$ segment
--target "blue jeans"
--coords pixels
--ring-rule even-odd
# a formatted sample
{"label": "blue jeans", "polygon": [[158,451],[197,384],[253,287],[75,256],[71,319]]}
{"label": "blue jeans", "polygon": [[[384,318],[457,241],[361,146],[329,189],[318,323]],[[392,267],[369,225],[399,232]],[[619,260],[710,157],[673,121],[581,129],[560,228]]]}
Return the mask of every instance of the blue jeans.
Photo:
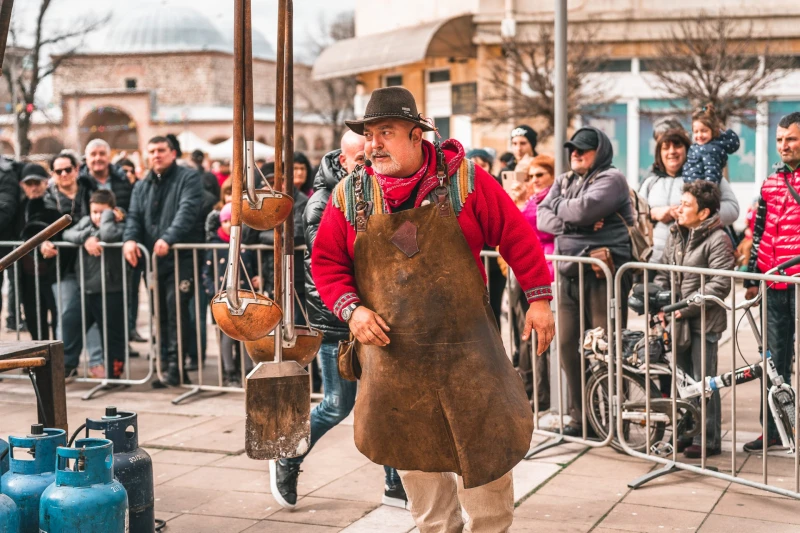
{"label": "blue jeans", "polygon": [[[70,274],[61,278],[61,323],[66,331],[62,331],[61,327],[57,327],[57,338],[64,341],[64,358],[65,368],[78,368],[83,342],[80,286],[76,274]],[[103,345],[98,324],[94,324],[86,333],[87,350],[89,354],[89,367],[104,364]],[[108,327],[123,327],[123,324],[108,324]],[[54,283],[53,290],[57,294],[58,288]]]}
{"label": "blue jeans", "polygon": [[[311,436],[309,450],[302,456],[285,460],[290,464],[300,465],[319,439],[326,433],[345,419],[353,409],[357,390],[357,383],[343,379],[338,373],[338,342],[323,342],[318,353],[324,393],[323,401],[313,409],[310,416]],[[400,477],[394,468],[384,466],[386,484],[393,485],[400,483]]]}

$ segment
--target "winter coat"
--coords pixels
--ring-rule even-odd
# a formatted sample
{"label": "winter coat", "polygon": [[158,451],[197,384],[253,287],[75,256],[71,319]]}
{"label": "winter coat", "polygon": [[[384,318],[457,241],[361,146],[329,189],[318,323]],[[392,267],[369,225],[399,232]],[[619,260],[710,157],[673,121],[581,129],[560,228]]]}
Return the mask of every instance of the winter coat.
{"label": "winter coat", "polygon": [[[151,252],[156,241],[162,239],[171,246],[180,243],[193,243],[204,242],[203,227],[204,221],[201,217],[203,190],[196,170],[174,164],[160,175],[151,170],[145,179],[138,183],[131,198],[130,208],[127,215],[123,241],[132,240],[142,244]],[[159,261],[159,275],[164,275],[167,269],[173,266],[173,253],[169,253]],[[181,252],[181,265],[191,266],[191,251]]]}
{"label": "winter coat", "polygon": [[[659,263],[663,264],[724,270],[733,270],[735,263],[732,242],[726,233],[718,215],[714,214],[693,231],[674,223]],[[727,311],[715,303],[708,302],[706,306],[706,332],[715,333],[722,333],[727,327]],[[700,275],[676,273],[676,289],[680,292],[674,296],[684,299],[700,292]],[[724,276],[705,276],[704,294],[716,296],[725,300],[731,289],[731,278]],[[697,333],[701,331],[700,305],[693,304],[681,311],[681,320],[689,320],[690,330]],[[665,289],[670,290],[670,273],[666,271],[658,271],[654,282]]]}
{"label": "winter coat", "polygon": [[[295,188],[294,193],[294,247],[305,245],[305,238],[303,232],[303,214],[309,198],[303,193]],[[262,265],[261,276],[265,283],[264,287],[272,294],[274,285],[274,252],[265,250],[262,254]],[[304,280],[303,262],[303,252],[299,251],[294,253],[294,284],[295,290],[303,301],[305,290]],[[274,230],[269,230],[257,233],[257,243],[269,246],[274,246]]]}
{"label": "winter coat", "polygon": [[[613,150],[609,138],[597,128],[581,128],[596,131],[599,141],[595,162],[585,178],[571,171],[557,177],[546,198],[538,205],[537,218],[538,230],[556,235],[556,248],[561,255],[586,257],[592,249],[608,247],[617,267],[631,260],[631,246],[627,226],[635,224],[630,199],[630,190],[625,176],[612,166]],[[562,274],[571,277],[578,277],[578,267],[577,263],[563,262],[557,266]],[[600,220],[604,221],[603,227],[595,232],[593,225]]]}
{"label": "winter coat", "polygon": [[334,188],[347,173],[338,160],[342,150],[337,149],[327,154],[323,157],[314,181],[314,192],[306,206],[303,217],[304,232],[307,249],[304,256],[306,305],[311,325],[323,332],[325,342],[335,342],[349,338],[350,331],[348,326],[337,318],[324,304],[315,285],[311,271],[311,255],[312,249],[323,213]]}
{"label": "winter coat", "polygon": [[[67,214],[73,218],[68,228],[75,226],[83,217],[88,216],[90,212],[89,201],[92,194],[97,188],[97,183],[90,177],[80,175],[77,179],[77,190],[75,197],[71,200],[60,194],[55,183],[50,184],[45,195],[45,201],[49,209],[56,210],[60,216]],[[59,263],[62,276],[73,275],[77,270],[77,264],[78,250],[73,248],[59,248]],[[52,241],[63,241],[63,232],[53,236]]]}
{"label": "winter coat", "polygon": [[[120,248],[107,248],[104,253],[104,260],[99,256],[91,256],[82,245],[91,237],[96,237],[103,243],[117,243],[121,242],[125,225],[124,222],[116,222],[113,210],[104,210],[99,227],[95,226],[88,215],[80,219],[78,223],[63,232],[63,241],[74,243],[81,246],[80,251],[83,257],[83,285],[85,294],[102,294],[102,262],[105,261],[105,275],[106,293],[117,293],[123,291],[122,278],[123,261]],[[80,277],[79,267],[75,268]]]}
{"label": "winter coat", "polygon": [[[538,205],[545,199],[549,192],[550,186],[547,189],[533,195],[527,202],[523,210],[523,215],[534,230],[542,247],[543,252],[547,255],[553,255],[555,247],[555,236],[540,230],[537,225],[537,217]],[[547,261],[552,281],[554,278],[554,273],[552,261]]]}
{"label": "winter coat", "polygon": [[[57,220],[60,216],[59,212],[47,201],[47,194],[37,199],[30,199],[23,195],[17,211],[17,221],[15,225],[17,229],[16,240],[27,240],[35,235]],[[36,251],[25,256],[19,261],[22,273],[32,276],[38,275],[42,283],[54,283],[56,279],[56,258],[44,259],[41,253],[41,248],[37,247]],[[34,253],[38,259],[38,266],[34,259]],[[13,275],[13,270],[8,271]]]}
{"label": "winter coat", "polygon": [[[224,277],[229,255],[229,248],[224,249],[210,250],[205,250],[205,258],[202,269],[202,279],[203,287],[207,295],[212,297],[220,291],[224,287],[225,281]],[[240,254],[246,270],[251,279],[256,275],[257,264],[256,253],[252,250],[246,250],[242,249]],[[219,237],[215,229],[213,235],[209,237],[206,242],[211,243],[220,244],[218,243],[228,244]],[[240,276],[240,288],[249,290],[250,287],[243,271]],[[217,230],[219,227],[219,213],[215,211],[209,214],[209,218],[216,216],[216,220]],[[217,271],[215,277],[214,266],[215,250],[216,256]],[[212,226],[214,221],[210,221]]]}
{"label": "winter coat", "polygon": [[[653,169],[654,173],[643,182],[638,193],[645,199],[651,209],[655,207],[675,206],[680,204],[683,192],[684,180],[681,173],[675,178],[657,169]],[[729,226],[737,220],[739,215],[739,204],[728,180],[722,180],[719,184],[721,195],[721,201],[719,213],[720,220],[723,226]],[[669,235],[669,230],[674,223],[654,222],[653,239],[653,250],[650,262],[657,262],[661,255]]]}
{"label": "winter coat", "polygon": [[[109,174],[107,183],[110,183],[110,188],[115,196],[116,206],[128,211],[130,205],[134,186],[130,182],[126,174],[122,168],[112,163],[109,167]],[[87,178],[94,182],[99,189],[99,184],[91,174],[86,164],[81,166],[79,176]]]}
{"label": "winter coat", "polygon": [[[753,235],[753,242],[748,271],[755,273],[763,273],[784,262],[800,255],[800,206],[790,192],[786,184],[786,179],[800,194],[800,169],[794,171],[783,165],[776,168],[776,172],[767,178],[762,185],[756,213]],[[800,266],[795,266],[786,270],[786,274],[791,276],[800,272]],[[769,288],[783,290],[788,287],[784,283],[772,283]],[[745,281],[745,286],[756,286],[758,282]]]}
{"label": "winter coat", "polygon": [[[21,201],[21,191],[19,182],[21,171],[23,165],[14,161],[0,156],[0,241],[15,241],[19,238],[17,224],[18,212]],[[0,256],[3,256],[10,252],[11,248],[0,247]]]}
{"label": "winter coat", "polygon": [[698,179],[702,179],[719,184],[723,179],[722,171],[727,163],[728,155],[738,151],[740,144],[739,137],[733,130],[728,129],[704,145],[694,144],[689,148],[683,171],[684,181],[692,181]]}

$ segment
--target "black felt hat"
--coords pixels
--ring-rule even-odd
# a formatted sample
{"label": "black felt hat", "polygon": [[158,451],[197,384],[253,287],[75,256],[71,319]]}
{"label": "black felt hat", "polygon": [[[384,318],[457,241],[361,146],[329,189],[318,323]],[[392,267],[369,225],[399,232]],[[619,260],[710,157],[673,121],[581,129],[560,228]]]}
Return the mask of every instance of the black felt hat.
{"label": "black felt hat", "polygon": [[413,95],[407,88],[397,86],[378,89],[373,92],[367,105],[363,120],[349,120],[344,122],[351,130],[360,135],[364,135],[364,124],[384,119],[399,119],[410,122],[427,132],[436,129],[429,123],[424,121],[422,116],[418,113],[416,103]]}

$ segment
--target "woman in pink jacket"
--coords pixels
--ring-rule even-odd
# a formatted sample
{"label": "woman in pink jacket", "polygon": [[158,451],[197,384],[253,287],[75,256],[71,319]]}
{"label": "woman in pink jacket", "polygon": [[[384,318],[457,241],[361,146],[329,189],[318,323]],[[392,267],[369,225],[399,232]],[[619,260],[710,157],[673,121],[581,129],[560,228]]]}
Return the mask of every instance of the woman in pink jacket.
{"label": "woman in pink jacket", "polygon": [[[526,184],[528,191],[528,199],[522,210],[524,216],[536,233],[545,254],[552,254],[554,250],[554,235],[541,231],[537,227],[537,208],[539,203],[544,200],[554,182],[554,159],[547,155],[537,155],[531,162],[528,172],[529,179]],[[551,279],[553,281],[553,262],[547,261]]]}

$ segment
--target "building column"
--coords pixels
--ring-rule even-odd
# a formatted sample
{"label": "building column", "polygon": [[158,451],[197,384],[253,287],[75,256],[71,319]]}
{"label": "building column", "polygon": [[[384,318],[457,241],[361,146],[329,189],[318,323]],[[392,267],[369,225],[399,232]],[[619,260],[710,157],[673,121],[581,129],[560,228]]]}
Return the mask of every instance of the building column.
{"label": "building column", "polygon": [[757,120],[755,146],[755,178],[756,190],[760,190],[760,186],[769,174],[769,150],[771,133],[769,130],[769,102],[762,101],[757,104],[756,122]]}
{"label": "building column", "polygon": [[639,159],[640,131],[640,115],[639,111],[640,101],[638,98],[632,98],[627,103],[627,170],[626,174],[629,185],[637,190],[639,187],[639,169],[640,163]]}

